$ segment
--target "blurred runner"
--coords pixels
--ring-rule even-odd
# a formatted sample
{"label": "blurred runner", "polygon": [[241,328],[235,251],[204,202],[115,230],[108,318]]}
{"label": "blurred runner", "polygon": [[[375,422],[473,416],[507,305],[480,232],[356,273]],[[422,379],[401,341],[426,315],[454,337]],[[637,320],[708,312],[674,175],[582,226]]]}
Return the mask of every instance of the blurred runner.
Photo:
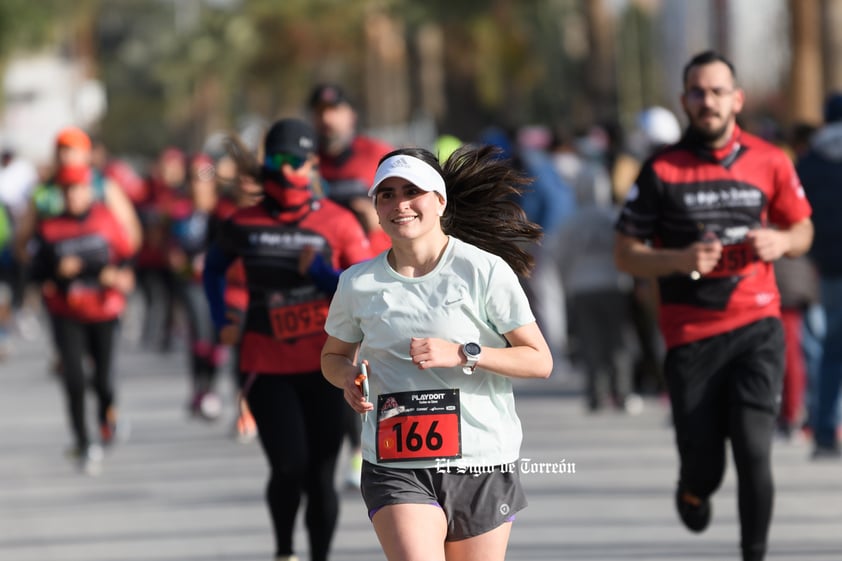
{"label": "blurred runner", "polygon": [[31,271],[33,279],[41,281],[45,305],[53,321],[55,339],[63,367],[63,381],[75,444],[70,453],[82,470],[91,475],[98,474],[103,453],[100,446],[89,437],[85,414],[85,390],[87,383],[84,359],[89,356],[93,365],[93,384],[98,400],[97,417],[102,445],[112,444],[117,428],[117,417],[112,367],[115,348],[117,321],[125,306],[125,296],[133,287],[134,276],[127,263],[134,251],[132,241],[114,213],[96,198],[92,171],[88,165],[67,165],[59,168],[55,179],[61,190],[63,211],[57,216],[46,218],[39,223]]}
{"label": "blurred runner", "polygon": [[[310,560],[326,561],[338,516],[338,499],[334,485],[335,469],[343,434],[342,393],[325,381],[320,372],[319,354],[326,337],[323,329],[329,302],[335,288],[339,270],[371,257],[368,240],[352,213],[329,200],[313,198],[313,185],[316,179],[316,137],[311,125],[296,119],[283,119],[272,125],[265,139],[265,156],[262,172],[264,197],[258,205],[237,211],[223,227],[220,235],[208,251],[204,279],[213,318],[223,343],[232,344],[239,340],[239,367],[242,374],[242,388],[257,425],[259,438],[271,469],[266,494],[275,534],[277,560],[295,559],[292,541],[296,517],[302,497],[307,496],[306,524],[310,545]],[[237,257],[242,259],[248,286],[248,309],[242,326],[224,314],[225,273]]]}
{"label": "blurred runner", "polygon": [[191,158],[188,170],[187,192],[182,196],[171,197],[166,209],[169,230],[168,261],[175,284],[175,294],[185,314],[187,322],[187,348],[192,386],[192,393],[188,407],[193,415],[208,420],[216,420],[222,412],[222,402],[215,390],[217,371],[225,356],[225,349],[217,340],[201,281],[206,249],[220,222],[215,215],[218,203],[213,162],[206,154],[199,154]]}
{"label": "blurred runner", "polygon": [[[66,127],[57,134],[55,145],[55,156],[54,169],[49,179],[36,187],[25,211],[16,227],[15,242],[15,253],[22,263],[28,264],[31,256],[30,243],[41,221],[63,214],[66,210],[66,195],[64,188],[68,183],[69,178],[85,177],[92,190],[92,195],[95,201],[103,203],[117,220],[130,245],[133,255],[140,246],[142,238],[140,222],[131,202],[120,187],[97,172],[91,165],[92,145],[90,137],[82,130],[76,127]],[[52,368],[58,374],[62,369],[61,359],[57,356]],[[51,325],[51,335],[56,339],[55,327]]]}

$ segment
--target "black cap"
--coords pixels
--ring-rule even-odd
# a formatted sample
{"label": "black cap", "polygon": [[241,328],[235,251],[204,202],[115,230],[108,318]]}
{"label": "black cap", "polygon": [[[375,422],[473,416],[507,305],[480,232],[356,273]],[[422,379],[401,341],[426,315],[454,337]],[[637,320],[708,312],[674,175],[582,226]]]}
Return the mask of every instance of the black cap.
{"label": "black cap", "polygon": [[309,99],[309,105],[310,109],[315,109],[324,106],[336,106],[345,103],[352,105],[350,99],[342,88],[335,84],[320,84],[315,87],[312,92]]}
{"label": "black cap", "polygon": [[316,137],[315,132],[311,125],[302,120],[294,118],[287,118],[278,121],[272,125],[265,138],[264,145],[265,153],[267,157],[279,154],[286,154],[295,156],[305,159],[316,152]]}

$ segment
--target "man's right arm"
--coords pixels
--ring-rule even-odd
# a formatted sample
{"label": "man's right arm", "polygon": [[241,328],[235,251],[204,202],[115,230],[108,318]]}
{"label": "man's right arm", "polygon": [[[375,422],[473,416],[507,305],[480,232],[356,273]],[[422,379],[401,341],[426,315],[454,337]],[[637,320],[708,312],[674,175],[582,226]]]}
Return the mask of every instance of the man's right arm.
{"label": "man's right arm", "polygon": [[722,247],[720,241],[704,242],[696,242],[682,249],[674,249],[654,248],[637,238],[617,232],[615,239],[614,256],[617,267],[621,270],[633,276],[640,277],[658,277],[674,274],[703,275],[712,271],[721,257]]}

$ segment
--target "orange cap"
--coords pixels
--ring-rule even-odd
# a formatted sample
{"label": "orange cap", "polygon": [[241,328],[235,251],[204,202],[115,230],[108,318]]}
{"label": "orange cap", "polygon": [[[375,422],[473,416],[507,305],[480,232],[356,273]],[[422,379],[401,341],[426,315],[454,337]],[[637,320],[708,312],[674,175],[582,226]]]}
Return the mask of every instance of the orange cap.
{"label": "orange cap", "polygon": [[66,127],[59,132],[56,138],[56,147],[72,147],[90,151],[92,144],[90,137],[81,129],[77,127]]}

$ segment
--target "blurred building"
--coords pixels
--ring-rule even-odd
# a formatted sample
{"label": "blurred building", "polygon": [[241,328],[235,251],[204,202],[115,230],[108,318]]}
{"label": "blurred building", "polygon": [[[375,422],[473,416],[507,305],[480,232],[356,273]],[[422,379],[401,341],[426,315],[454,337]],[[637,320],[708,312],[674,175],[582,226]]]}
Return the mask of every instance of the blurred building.
{"label": "blurred building", "polygon": [[14,148],[19,155],[41,165],[51,162],[54,136],[62,127],[73,125],[88,128],[101,117],[105,109],[105,96],[103,87],[98,81],[86,79],[81,65],[64,57],[47,54],[17,56],[10,60],[2,80],[3,110],[0,120],[0,132],[3,144]]}
{"label": "blurred building", "polygon": [[682,0],[660,0],[660,5],[665,83],[676,99],[681,90],[681,69],[693,54],[711,48],[721,51],[733,61],[737,69],[740,85],[750,93],[750,97],[760,98],[779,93],[787,72],[790,56],[790,20],[786,0],[712,0],[701,2],[689,2]]}

